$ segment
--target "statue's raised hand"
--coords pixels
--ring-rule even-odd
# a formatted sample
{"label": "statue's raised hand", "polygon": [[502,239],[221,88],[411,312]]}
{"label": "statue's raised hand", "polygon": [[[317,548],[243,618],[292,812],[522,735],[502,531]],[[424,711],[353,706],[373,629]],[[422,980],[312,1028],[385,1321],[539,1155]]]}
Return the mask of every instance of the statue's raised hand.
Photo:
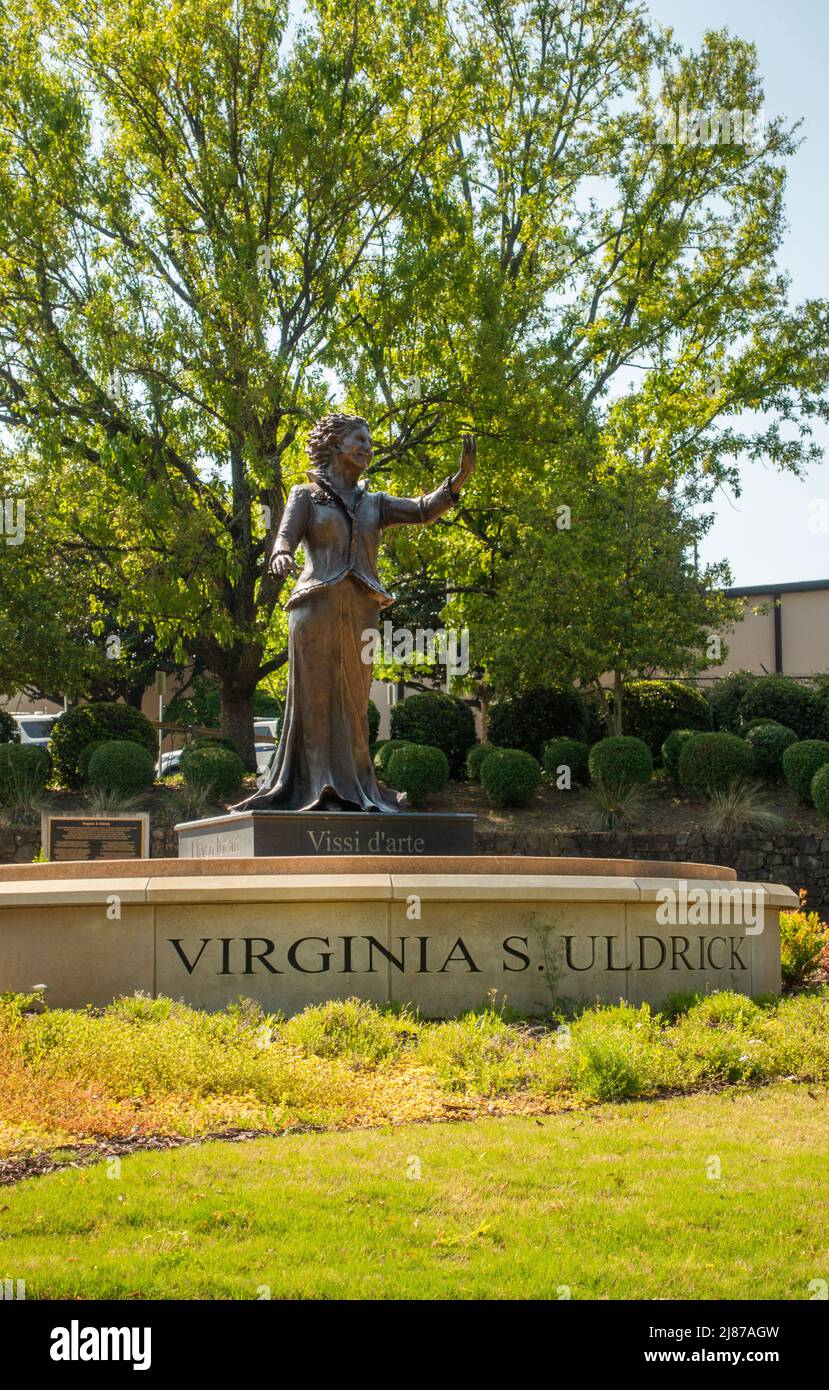
{"label": "statue's raised hand", "polygon": [[477,449],[475,435],[467,434],[463,436],[461,457],[458,470],[452,479],[450,485],[453,493],[457,494],[477,465]]}

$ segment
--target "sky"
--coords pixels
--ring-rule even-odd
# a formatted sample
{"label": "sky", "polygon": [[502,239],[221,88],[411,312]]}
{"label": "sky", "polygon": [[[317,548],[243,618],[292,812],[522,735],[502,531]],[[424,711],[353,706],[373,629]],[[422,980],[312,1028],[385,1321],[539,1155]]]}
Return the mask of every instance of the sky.
{"label": "sky", "polygon": [[[826,0],[669,0],[649,0],[649,10],[655,21],[673,29],[682,46],[697,48],[706,29],[726,29],[756,44],[759,68],[765,84],[765,118],[783,114],[790,124],[801,118],[801,147],[788,163],[787,210],[789,229],[778,259],[791,279],[791,302],[829,295],[829,5]],[[744,466],[741,498],[720,493],[716,521],[699,554],[703,562],[728,559],[736,586],[829,578],[829,534],[820,534],[823,508],[829,509],[829,429],[816,424],[814,437],[823,445],[826,461],[800,480],[760,464]]]}

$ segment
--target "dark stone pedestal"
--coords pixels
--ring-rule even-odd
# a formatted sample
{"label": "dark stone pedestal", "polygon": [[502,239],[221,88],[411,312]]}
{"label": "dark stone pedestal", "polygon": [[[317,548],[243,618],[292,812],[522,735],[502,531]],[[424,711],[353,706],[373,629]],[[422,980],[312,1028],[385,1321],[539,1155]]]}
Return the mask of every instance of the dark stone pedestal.
{"label": "dark stone pedestal", "polygon": [[468,856],[473,854],[474,814],[402,812],[398,814],[296,811],[249,811],[178,824],[179,858],[246,858],[257,857],[355,855]]}

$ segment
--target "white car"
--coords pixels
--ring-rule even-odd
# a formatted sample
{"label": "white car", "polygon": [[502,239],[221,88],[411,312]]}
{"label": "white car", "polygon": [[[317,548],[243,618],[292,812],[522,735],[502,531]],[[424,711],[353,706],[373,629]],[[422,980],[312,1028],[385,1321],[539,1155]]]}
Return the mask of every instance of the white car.
{"label": "white car", "polygon": [[256,743],[255,745],[257,764],[257,780],[262,781],[270,766],[276,751],[277,743]]}
{"label": "white car", "polygon": [[20,743],[25,744],[47,747],[54,725],[61,716],[57,714],[42,712],[30,714],[16,714],[12,716],[18,727]]}
{"label": "white car", "polygon": [[[257,764],[257,776],[262,777],[270,765],[275,751],[276,745],[272,743],[256,743],[255,748]],[[173,751],[162,754],[161,767],[161,777],[176,774],[180,769],[180,762],[183,749],[178,749]]]}

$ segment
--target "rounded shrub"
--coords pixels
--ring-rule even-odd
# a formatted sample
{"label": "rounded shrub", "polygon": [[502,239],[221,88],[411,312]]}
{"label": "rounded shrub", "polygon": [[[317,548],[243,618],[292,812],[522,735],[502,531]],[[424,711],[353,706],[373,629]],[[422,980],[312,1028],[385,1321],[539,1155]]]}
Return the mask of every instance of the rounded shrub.
{"label": "rounded shrub", "polygon": [[7,742],[0,744],[0,801],[15,797],[23,789],[36,793],[42,790],[48,782],[51,774],[51,760],[47,749],[37,745]]}
{"label": "rounded shrub", "polygon": [[679,781],[684,790],[692,795],[708,795],[713,792],[724,789],[732,782],[751,774],[754,769],[754,752],[744,739],[726,732],[702,733],[687,741],[681,751],[678,763]]}
{"label": "rounded shrub", "polygon": [[825,817],[829,817],[829,764],[824,764],[814,774],[811,785],[811,799],[816,809]]}
{"label": "rounded shrub", "polygon": [[823,740],[829,740],[829,676],[824,675],[817,678],[816,687],[813,691],[814,709],[814,718],[810,737]]}
{"label": "rounded shrub", "polygon": [[643,740],[630,735],[610,736],[594,745],[589,754],[588,767],[590,776],[593,781],[618,790],[649,782],[653,773],[653,759],[649,748]]}
{"label": "rounded shrub", "polygon": [[402,739],[392,739],[383,741],[374,757],[374,765],[376,770],[383,776],[387,775],[389,761],[394,752],[399,748],[408,746],[410,741]]}
{"label": "rounded shrub", "polygon": [[202,789],[210,795],[217,797],[230,796],[240,785],[244,775],[244,766],[238,754],[220,746],[210,747],[205,746],[200,748],[187,747],[182,754],[180,765],[185,783],[191,787]]}
{"label": "rounded shrub", "polygon": [[367,712],[369,736],[369,742],[371,743],[377,740],[379,732],[380,722],[380,711],[373,701],[369,699]]}
{"label": "rounded shrub", "polygon": [[412,743],[397,748],[391,756],[387,771],[389,783],[394,789],[405,792],[408,802],[413,806],[423,805],[431,796],[445,789],[449,779],[449,764],[445,753],[439,748],[423,744]]}
{"label": "rounded shrub", "polygon": [[678,784],[679,777],[678,768],[679,758],[683,748],[689,739],[697,736],[700,731],[692,729],[677,729],[668,735],[662,746],[662,763],[668,775],[674,782]]}
{"label": "rounded shrub", "polygon": [[530,802],[541,781],[541,767],[538,760],[524,750],[497,748],[482,762],[480,772],[481,782],[490,801],[496,806],[509,807],[523,807]]}
{"label": "rounded shrub", "polygon": [[144,747],[151,757],[155,755],[157,736],[149,720],[139,711],[127,705],[111,702],[99,702],[75,707],[62,715],[54,724],[49,745],[55,775],[61,784],[70,789],[77,789],[84,783],[78,762],[82,752],[91,743],[97,741],[125,741],[134,742]]}
{"label": "rounded shrub", "polygon": [[580,739],[586,734],[587,712],[582,698],[573,686],[532,689],[524,694],[503,697],[493,704],[488,714],[488,733],[491,740],[498,748],[523,750],[537,759],[542,758],[544,745],[553,737],[564,736]]}
{"label": "rounded shrub", "polygon": [[722,731],[735,733],[739,731],[740,721],[739,709],[740,703],[747,691],[757,678],[753,673],[746,671],[737,671],[715,681],[706,694],[712,711],[714,731]]}
{"label": "rounded shrub", "polygon": [[126,796],[146,791],[154,783],[156,770],[154,760],[145,748],[134,742],[124,740],[100,741],[91,754],[88,764],[88,778],[91,785],[96,789]]}
{"label": "rounded shrub", "polygon": [[463,776],[467,752],[476,740],[474,716],[471,709],[460,698],[437,691],[430,691],[413,695],[397,703],[391,711],[391,734],[393,739],[440,748],[448,760],[451,777],[459,779]]}
{"label": "rounded shrub", "polygon": [[755,770],[757,774],[770,780],[779,779],[782,775],[782,761],[785,750],[797,742],[797,734],[785,725],[770,722],[754,724],[745,734],[745,741],[753,750],[755,761]]}
{"label": "rounded shrub", "polygon": [[15,742],[19,741],[19,729],[17,723],[5,709],[0,709],[0,744]]}
{"label": "rounded shrub", "polygon": [[101,744],[108,740],[98,739],[92,741],[83,748],[78,758],[78,764],[79,774],[84,782],[88,782],[88,772],[90,759],[95,751]]}
{"label": "rounded shrub", "polygon": [[475,782],[480,782],[480,770],[483,762],[494,749],[494,745],[488,741],[474,745],[468,752],[466,762],[466,771],[468,780]]}
{"label": "rounded shrub", "polygon": [[623,699],[623,725],[627,734],[637,737],[647,744],[654,758],[659,758],[665,740],[672,731],[679,729],[697,729],[709,732],[713,726],[711,707],[704,694],[698,689],[676,680],[664,679],[630,681],[625,689]]}
{"label": "rounded shrub", "polygon": [[774,724],[776,722],[770,720],[766,717],[759,717],[740,725],[734,731],[741,737],[745,738],[748,732],[753,729],[762,725]]}
{"label": "rounded shrub", "polygon": [[192,749],[221,747],[238,755],[238,750],[236,745],[232,739],[217,734],[215,735],[203,735],[195,736],[190,742],[188,747]]}
{"label": "rounded shrub", "polygon": [[764,718],[768,721],[778,723],[792,729],[800,739],[808,738],[814,731],[818,710],[815,692],[801,683],[780,675],[757,677],[747,688],[739,703],[738,711],[742,729],[756,718]]}
{"label": "rounded shrub", "polygon": [[788,786],[804,801],[810,801],[812,781],[818,769],[829,763],[829,741],[817,739],[799,741],[791,744],[785,750],[782,757],[783,775]]}
{"label": "rounded shrub", "polygon": [[568,737],[559,737],[549,741],[544,748],[543,763],[545,772],[554,779],[558,776],[560,767],[569,768],[571,783],[585,784],[589,779],[588,764],[590,749],[587,743]]}

